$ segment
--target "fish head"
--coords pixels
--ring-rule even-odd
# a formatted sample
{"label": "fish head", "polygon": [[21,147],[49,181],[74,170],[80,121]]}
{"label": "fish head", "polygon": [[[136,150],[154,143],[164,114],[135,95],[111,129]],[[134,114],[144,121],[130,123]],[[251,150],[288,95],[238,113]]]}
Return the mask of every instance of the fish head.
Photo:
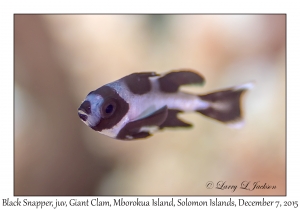
{"label": "fish head", "polygon": [[96,126],[100,121],[102,117],[102,111],[103,107],[104,99],[101,95],[95,94],[92,92],[91,92],[82,103],[78,109],[78,114],[80,118],[87,126],[92,127]]}
{"label": "fish head", "polygon": [[[118,124],[118,123],[127,113],[129,109],[128,103],[120,97],[114,89],[106,86],[105,86],[89,93],[78,109],[78,114],[81,120],[88,126],[94,130],[104,134]],[[109,136],[114,137],[114,133]]]}

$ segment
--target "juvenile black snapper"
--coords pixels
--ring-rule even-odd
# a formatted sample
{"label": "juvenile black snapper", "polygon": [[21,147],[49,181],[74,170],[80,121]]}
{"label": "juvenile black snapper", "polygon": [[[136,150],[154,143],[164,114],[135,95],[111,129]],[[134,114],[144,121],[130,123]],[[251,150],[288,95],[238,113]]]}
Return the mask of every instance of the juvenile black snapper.
{"label": "juvenile black snapper", "polygon": [[252,82],[204,95],[195,95],[179,91],[180,85],[203,85],[204,79],[200,74],[188,69],[181,69],[164,74],[157,74],[153,72],[133,73],[118,80],[103,86],[94,91],[90,92],[78,109],[78,115],[84,123],[96,131],[116,139],[129,140],[143,138],[150,136],[154,131],[168,127],[191,127],[192,125],[183,121],[176,116],[180,112],[198,112],[206,116],[225,123],[236,128],[243,126],[240,104],[240,99],[242,94],[253,86]]}

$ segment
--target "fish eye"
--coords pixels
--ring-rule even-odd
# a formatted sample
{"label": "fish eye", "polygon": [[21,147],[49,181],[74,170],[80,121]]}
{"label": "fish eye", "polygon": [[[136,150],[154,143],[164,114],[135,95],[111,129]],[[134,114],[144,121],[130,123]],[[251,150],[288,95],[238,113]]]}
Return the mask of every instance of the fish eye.
{"label": "fish eye", "polygon": [[108,99],[110,100],[106,100],[103,104],[101,108],[101,114],[103,118],[107,118],[111,116],[115,112],[116,108],[116,102],[112,99]]}
{"label": "fish eye", "polygon": [[110,104],[106,107],[105,111],[108,115],[109,114],[113,111],[114,106],[111,104]]}

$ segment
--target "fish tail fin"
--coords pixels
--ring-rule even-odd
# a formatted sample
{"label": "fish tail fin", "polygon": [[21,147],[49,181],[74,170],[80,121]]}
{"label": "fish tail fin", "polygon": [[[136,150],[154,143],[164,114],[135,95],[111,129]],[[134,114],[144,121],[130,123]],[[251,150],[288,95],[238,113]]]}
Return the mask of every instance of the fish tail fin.
{"label": "fish tail fin", "polygon": [[255,84],[251,82],[252,83],[248,83],[223,90],[207,94],[208,95],[199,95],[200,99],[208,103],[208,107],[196,111],[199,112],[206,116],[228,124],[231,127],[236,128],[240,128],[245,124],[242,118],[241,103],[241,97],[245,91],[251,89]]}

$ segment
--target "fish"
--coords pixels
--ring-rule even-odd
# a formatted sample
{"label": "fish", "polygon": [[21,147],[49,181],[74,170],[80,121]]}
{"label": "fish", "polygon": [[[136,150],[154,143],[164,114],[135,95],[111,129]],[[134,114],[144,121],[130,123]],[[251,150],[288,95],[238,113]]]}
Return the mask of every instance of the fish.
{"label": "fish", "polygon": [[192,69],[182,69],[172,70],[166,73],[160,74],[153,72],[143,72],[133,73],[113,82],[104,85],[88,94],[78,109],[78,114],[80,118],[87,126],[100,133],[118,140],[128,140],[143,139],[151,136],[157,131],[167,128],[186,128],[191,127],[193,125],[178,118],[178,113],[195,112],[214,120],[224,123],[233,128],[240,128],[244,126],[244,122],[241,107],[241,97],[245,92],[253,87],[253,82],[250,82],[213,92],[197,95],[182,91],[180,87],[186,85],[194,85],[203,86],[205,82],[204,77],[198,72]]}

